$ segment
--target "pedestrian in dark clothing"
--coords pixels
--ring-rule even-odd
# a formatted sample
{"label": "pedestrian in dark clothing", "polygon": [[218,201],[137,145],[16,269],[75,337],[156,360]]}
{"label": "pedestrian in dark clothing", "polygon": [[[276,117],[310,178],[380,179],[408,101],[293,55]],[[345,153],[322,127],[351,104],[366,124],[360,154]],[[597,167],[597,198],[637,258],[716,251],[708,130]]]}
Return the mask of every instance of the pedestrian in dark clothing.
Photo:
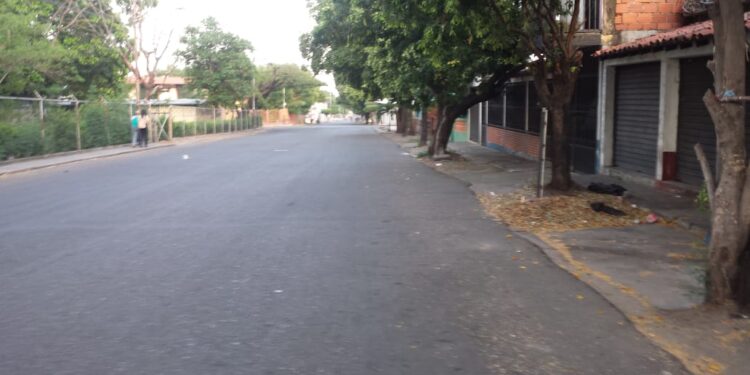
{"label": "pedestrian in dark clothing", "polygon": [[138,122],[138,145],[142,147],[148,147],[148,131],[151,122],[149,116],[148,118],[146,109],[141,109],[141,117]]}

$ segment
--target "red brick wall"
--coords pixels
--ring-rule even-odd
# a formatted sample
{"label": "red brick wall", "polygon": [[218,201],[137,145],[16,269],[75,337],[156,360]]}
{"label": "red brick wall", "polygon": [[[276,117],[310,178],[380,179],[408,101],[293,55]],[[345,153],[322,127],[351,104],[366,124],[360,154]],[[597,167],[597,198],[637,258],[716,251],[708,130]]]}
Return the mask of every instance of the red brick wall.
{"label": "red brick wall", "polygon": [[464,119],[459,118],[459,119],[456,120],[454,124],[454,131],[459,132],[467,132],[466,123]]}
{"label": "red brick wall", "polygon": [[539,136],[495,127],[487,126],[487,142],[488,146],[494,147],[498,146],[503,149],[524,154],[534,159],[538,159],[539,151]]}
{"label": "red brick wall", "polygon": [[[427,117],[431,127],[434,132],[437,126],[437,121],[438,115],[437,108],[432,107],[427,110]],[[454,131],[463,132],[467,131],[465,118],[458,118],[454,123]]]}
{"label": "red brick wall", "polygon": [[681,9],[683,0],[616,0],[615,13],[615,27],[617,31],[654,30],[664,31],[673,29],[681,26]]}

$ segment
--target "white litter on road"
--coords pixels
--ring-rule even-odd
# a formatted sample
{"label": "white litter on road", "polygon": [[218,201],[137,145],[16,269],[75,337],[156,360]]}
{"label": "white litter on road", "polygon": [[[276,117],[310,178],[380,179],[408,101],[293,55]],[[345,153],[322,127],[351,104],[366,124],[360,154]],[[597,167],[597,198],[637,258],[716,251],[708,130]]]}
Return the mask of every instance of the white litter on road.
{"label": "white litter on road", "polygon": [[274,293],[279,294],[285,292],[282,290],[274,290]]}
{"label": "white litter on road", "polygon": [[191,157],[187,154],[184,154],[182,157],[183,160],[187,160]]}
{"label": "white litter on road", "polygon": [[442,166],[442,163],[437,163],[434,165],[438,167]]}
{"label": "white litter on road", "polygon": [[273,150],[273,152],[288,152],[288,150],[286,149],[277,149]]}

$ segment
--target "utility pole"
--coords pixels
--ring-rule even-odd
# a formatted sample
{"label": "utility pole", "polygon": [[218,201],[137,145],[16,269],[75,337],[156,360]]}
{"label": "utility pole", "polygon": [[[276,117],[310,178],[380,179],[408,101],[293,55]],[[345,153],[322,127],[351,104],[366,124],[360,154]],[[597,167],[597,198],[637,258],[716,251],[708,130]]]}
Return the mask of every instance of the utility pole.
{"label": "utility pole", "polygon": [[252,88],[253,92],[252,99],[252,118],[251,118],[253,127],[255,125],[256,117],[256,81],[255,77],[253,77],[252,82]]}
{"label": "utility pole", "polygon": [[286,108],[287,107],[286,98],[286,91],[285,86],[282,91],[283,91],[283,108]]}

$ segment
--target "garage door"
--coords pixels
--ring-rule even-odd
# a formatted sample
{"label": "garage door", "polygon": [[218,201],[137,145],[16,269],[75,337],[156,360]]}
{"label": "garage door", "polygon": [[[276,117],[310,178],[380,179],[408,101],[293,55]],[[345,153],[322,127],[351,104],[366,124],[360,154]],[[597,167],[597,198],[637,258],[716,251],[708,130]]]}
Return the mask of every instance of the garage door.
{"label": "garage door", "polygon": [[701,144],[712,167],[715,167],[716,153],[716,137],[712,121],[702,99],[704,94],[713,84],[713,78],[706,66],[708,58],[681,59],[680,66],[680,89],[677,155],[677,179],[688,184],[700,185],[703,180],[701,169],[693,148],[696,143]]}
{"label": "garage door", "polygon": [[[703,101],[703,96],[708,89],[713,87],[713,76],[707,68],[708,57],[684,59],[680,61],[680,88],[677,160],[677,177],[680,181],[693,185],[701,185],[704,180],[701,169],[693,148],[696,143],[701,143],[710,165],[716,174],[716,136],[713,123]],[[750,148],[750,116],[746,116],[746,145],[749,150]]]}
{"label": "garage door", "polygon": [[642,173],[654,176],[657,162],[658,116],[659,110],[659,89],[660,67],[659,63],[652,63],[618,67],[616,71],[615,126],[614,153],[614,164],[621,169]]}

